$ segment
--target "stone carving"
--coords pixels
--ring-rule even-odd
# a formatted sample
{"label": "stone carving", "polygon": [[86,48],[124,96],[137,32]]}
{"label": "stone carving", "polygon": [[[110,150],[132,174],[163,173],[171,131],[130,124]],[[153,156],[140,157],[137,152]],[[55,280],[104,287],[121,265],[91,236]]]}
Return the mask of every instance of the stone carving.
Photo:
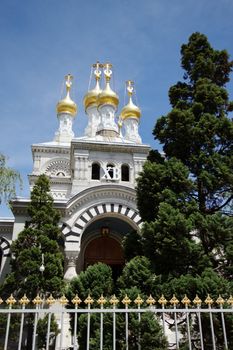
{"label": "stone carving", "polygon": [[62,160],[56,160],[51,162],[48,166],[45,171],[45,174],[49,176],[65,177],[69,177],[71,176],[70,169],[70,164],[69,160],[65,159],[60,159]]}

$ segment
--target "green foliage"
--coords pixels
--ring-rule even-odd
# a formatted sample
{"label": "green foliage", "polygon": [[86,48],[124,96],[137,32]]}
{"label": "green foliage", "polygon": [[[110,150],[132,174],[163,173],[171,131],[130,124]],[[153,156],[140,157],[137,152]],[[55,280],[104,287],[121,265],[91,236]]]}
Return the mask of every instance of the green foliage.
{"label": "green foliage", "polygon": [[156,275],[161,275],[161,281],[166,282],[186,275],[188,279],[200,277],[205,269],[213,268],[220,277],[232,278],[232,266],[233,250],[232,246],[233,232],[232,202],[233,198],[233,124],[227,113],[232,110],[233,103],[229,99],[225,85],[229,80],[229,76],[233,66],[226,51],[218,51],[213,49],[205,36],[199,33],[193,33],[189,39],[188,43],[181,47],[181,63],[185,71],[184,80],[171,87],[169,91],[169,97],[172,108],[168,114],[158,119],[153,132],[155,138],[163,144],[164,158],[159,157],[156,151],[151,152],[137,183],[137,191],[138,207],[144,223],[141,234],[141,242],[143,254],[149,258],[151,262]]}
{"label": "green foliage", "polygon": [[[153,313],[148,312],[141,315],[141,321],[138,320],[138,315],[129,314],[129,332],[128,345],[131,350],[138,350],[138,341],[140,336],[140,342],[142,349],[153,350],[167,350],[167,342],[165,337],[163,336],[161,328]],[[122,350],[126,349],[125,332],[125,315],[117,312],[116,319],[116,347],[118,350]],[[100,316],[96,314],[91,316],[91,325],[90,346],[90,350],[95,350],[100,348]],[[113,322],[112,314],[104,314],[103,350],[111,350],[113,347],[112,322]],[[82,314],[79,319],[78,334],[78,340],[80,348],[84,349],[86,345],[86,335],[87,315]]]}
{"label": "green foliage", "polygon": [[137,231],[132,231],[129,233],[125,235],[127,236],[124,237],[122,242],[123,246],[125,259],[128,261],[134,257],[138,255],[140,256],[143,255],[143,251],[142,247],[141,236]]}
{"label": "green foliage", "polygon": [[[37,325],[38,343],[38,349],[45,349],[47,340],[47,336],[48,320],[48,315],[43,318],[40,318],[38,321]],[[52,343],[54,343],[55,339],[59,332],[57,323],[53,314],[51,315],[50,332],[50,337],[49,344]]]}
{"label": "green foliage", "polygon": [[110,267],[102,263],[96,263],[98,264],[91,265],[84,271],[83,271],[76,277],[72,279],[68,287],[67,296],[71,300],[77,293],[83,302],[90,292],[92,298],[97,300],[101,295],[108,296],[112,294],[113,290],[113,286],[112,271]]}
{"label": "green foliage", "polygon": [[[53,200],[49,193],[49,180],[45,175],[41,175],[36,182],[31,194],[31,201],[28,210],[31,220],[25,224],[25,229],[19,234],[17,239],[12,243],[12,250],[13,258],[11,261],[12,272],[6,278],[2,287],[2,295],[9,296],[9,293],[14,293],[16,297],[21,297],[25,292],[30,299],[33,299],[39,291],[45,294],[52,293],[56,295],[60,294],[63,286],[63,256],[59,244],[61,241],[61,234],[58,225],[60,216],[53,206]],[[44,272],[39,271],[42,263],[42,254],[44,254]]]}
{"label": "green foliage", "polygon": [[21,188],[22,186],[22,181],[18,172],[11,168],[6,165],[6,157],[2,154],[0,152],[0,205],[2,201],[3,201],[7,203],[16,195],[16,186],[18,183]]}
{"label": "green foliage", "polygon": [[[143,256],[137,256],[130,260],[125,266],[120,277],[118,278],[117,283],[119,289],[124,291],[123,297],[129,292],[125,290],[128,288],[137,287],[137,293],[148,295],[152,293],[153,286],[156,281],[156,276],[152,272],[150,260]],[[134,300],[137,296],[134,295]]]}

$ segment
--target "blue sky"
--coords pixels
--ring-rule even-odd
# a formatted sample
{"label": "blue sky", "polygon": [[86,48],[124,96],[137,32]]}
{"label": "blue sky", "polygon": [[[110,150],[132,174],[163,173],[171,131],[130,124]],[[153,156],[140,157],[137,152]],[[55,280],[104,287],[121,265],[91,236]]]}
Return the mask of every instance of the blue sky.
{"label": "blue sky", "polygon": [[[57,102],[60,98],[64,75],[70,73],[74,75],[74,94],[79,110],[74,126],[75,136],[82,136],[87,121],[82,104],[82,99],[88,88],[91,64],[98,60],[102,62],[110,61],[114,67],[115,90],[119,93],[122,108],[124,101],[124,81],[130,79],[135,81],[138,102],[142,110],[140,133],[144,142],[156,148],[160,147],[152,138],[152,129],[158,117],[168,112],[170,108],[167,95],[168,90],[171,85],[182,79],[183,73],[180,67],[180,47],[194,31],[198,31],[207,35],[212,46],[217,49],[227,49],[233,59],[233,0],[225,0],[91,0],[87,1],[75,0],[0,0],[0,74],[1,78],[0,89],[0,152],[8,156],[8,164],[20,172],[24,182],[24,189],[18,195],[26,195],[28,191],[27,175],[32,169],[31,143],[51,141],[58,126],[55,109]],[[0,216],[11,215],[4,205],[0,205]],[[228,88],[231,98],[233,98],[233,84],[229,83]]]}

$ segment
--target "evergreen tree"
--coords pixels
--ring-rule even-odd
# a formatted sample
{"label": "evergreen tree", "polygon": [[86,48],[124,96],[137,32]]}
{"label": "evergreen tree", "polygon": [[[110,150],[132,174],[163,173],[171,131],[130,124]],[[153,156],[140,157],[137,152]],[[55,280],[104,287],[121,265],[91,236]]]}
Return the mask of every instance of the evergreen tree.
{"label": "evergreen tree", "polygon": [[153,132],[155,138],[163,144],[164,157],[159,157],[157,152],[151,152],[143,171],[138,180],[137,192],[138,196],[138,206],[143,220],[147,222],[142,229],[143,237],[144,253],[153,261],[155,272],[169,277],[188,273],[195,274],[211,266],[221,275],[227,277],[232,277],[232,249],[233,227],[232,209],[233,193],[233,125],[232,120],[228,115],[233,108],[233,104],[229,99],[225,85],[229,80],[229,76],[233,66],[226,51],[213,50],[205,35],[198,33],[193,33],[189,39],[188,43],[181,47],[181,61],[182,67],[185,71],[184,80],[171,87],[169,91],[169,97],[172,108],[168,114],[158,119]]}
{"label": "evergreen tree", "polygon": [[[180,299],[187,293],[191,299],[198,293],[204,299],[209,292],[216,300],[218,293],[227,298],[233,289],[231,279],[233,275],[232,263],[233,259],[233,207],[233,126],[232,119],[229,115],[233,108],[233,104],[229,99],[226,87],[233,65],[226,51],[219,51],[212,48],[205,36],[199,33],[195,33],[190,36],[188,43],[181,46],[181,65],[185,71],[184,80],[171,87],[169,91],[169,97],[172,109],[168,114],[158,119],[153,132],[154,136],[163,146],[163,157],[156,151],[151,152],[137,183],[137,191],[138,207],[144,223],[141,233],[141,242],[144,255],[150,259],[153,270],[160,278],[161,283],[159,288],[169,298],[174,292]],[[203,320],[203,327],[205,348],[212,349],[211,337],[208,321]],[[221,331],[216,331],[216,344],[219,349],[223,349],[223,337]],[[228,316],[227,323],[228,331],[232,326],[232,317]],[[215,326],[222,323],[217,315],[214,319]],[[231,332],[229,332],[229,344],[233,342]],[[128,237],[126,243],[129,252],[130,239]]]}
{"label": "evergreen tree", "polygon": [[[37,180],[31,194],[31,201],[28,208],[28,213],[30,217],[30,221],[26,222],[24,230],[19,234],[17,239],[12,243],[12,248],[11,272],[4,281],[2,288],[2,295],[8,296],[12,292],[17,298],[21,297],[25,292],[30,299],[35,297],[37,293],[43,293],[43,295],[51,293],[54,295],[60,294],[63,286],[63,255],[61,249],[61,233],[58,224],[60,217],[59,213],[53,206],[53,199],[49,193],[50,189],[48,178],[44,175],[40,175]],[[42,263],[42,257],[44,257],[44,271],[41,267]]]}

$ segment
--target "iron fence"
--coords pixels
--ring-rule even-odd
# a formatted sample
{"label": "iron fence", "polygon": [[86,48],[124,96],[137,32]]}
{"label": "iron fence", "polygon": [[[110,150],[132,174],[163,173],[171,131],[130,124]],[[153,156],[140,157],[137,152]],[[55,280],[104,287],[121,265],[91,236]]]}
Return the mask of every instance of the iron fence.
{"label": "iron fence", "polygon": [[[220,296],[215,301],[208,295],[204,302],[197,296],[192,302],[185,296],[180,302],[175,296],[168,302],[163,295],[156,303],[152,295],[145,301],[139,296],[132,302],[127,295],[120,301],[115,295],[108,299],[102,296],[96,301],[89,295],[84,301],[84,308],[81,299],[76,295],[70,302],[64,295],[56,300],[51,296],[43,300],[39,295],[30,303],[26,295],[17,302],[12,295],[4,302],[0,297],[0,316],[4,316],[1,322],[1,328],[2,350],[13,349],[9,341],[9,337],[11,330],[11,323],[15,321],[13,316],[17,316],[19,320],[15,332],[15,349],[20,350],[25,348],[25,328],[27,324],[26,320],[29,315],[33,321],[31,350],[44,349],[48,350],[52,348],[58,350],[72,349],[89,350],[96,349],[105,350],[105,332],[110,333],[111,349],[115,350],[122,349],[129,350],[133,349],[142,350],[154,349],[147,344],[147,349],[142,347],[143,334],[140,325],[143,315],[149,314],[152,319],[160,325],[162,337],[167,338],[167,349],[199,349],[203,350],[208,349],[216,350],[221,349],[233,349],[233,296],[225,300]],[[38,346],[38,321],[47,316],[44,345]],[[80,315],[85,315],[85,341],[83,345],[78,344],[79,320]],[[94,315],[98,317],[98,347],[92,344],[92,325],[91,320]],[[59,333],[56,337],[56,343],[51,347],[50,341],[52,332],[51,322],[53,314],[59,326]],[[136,335],[136,343],[131,347],[130,319],[132,315],[138,320],[138,328],[133,330]],[[122,347],[119,346],[119,339],[117,322],[120,316],[123,321],[124,331],[120,340]],[[68,318],[69,328],[64,326]],[[108,317],[108,328],[104,322]],[[109,319],[111,315],[111,325],[109,329]]]}

